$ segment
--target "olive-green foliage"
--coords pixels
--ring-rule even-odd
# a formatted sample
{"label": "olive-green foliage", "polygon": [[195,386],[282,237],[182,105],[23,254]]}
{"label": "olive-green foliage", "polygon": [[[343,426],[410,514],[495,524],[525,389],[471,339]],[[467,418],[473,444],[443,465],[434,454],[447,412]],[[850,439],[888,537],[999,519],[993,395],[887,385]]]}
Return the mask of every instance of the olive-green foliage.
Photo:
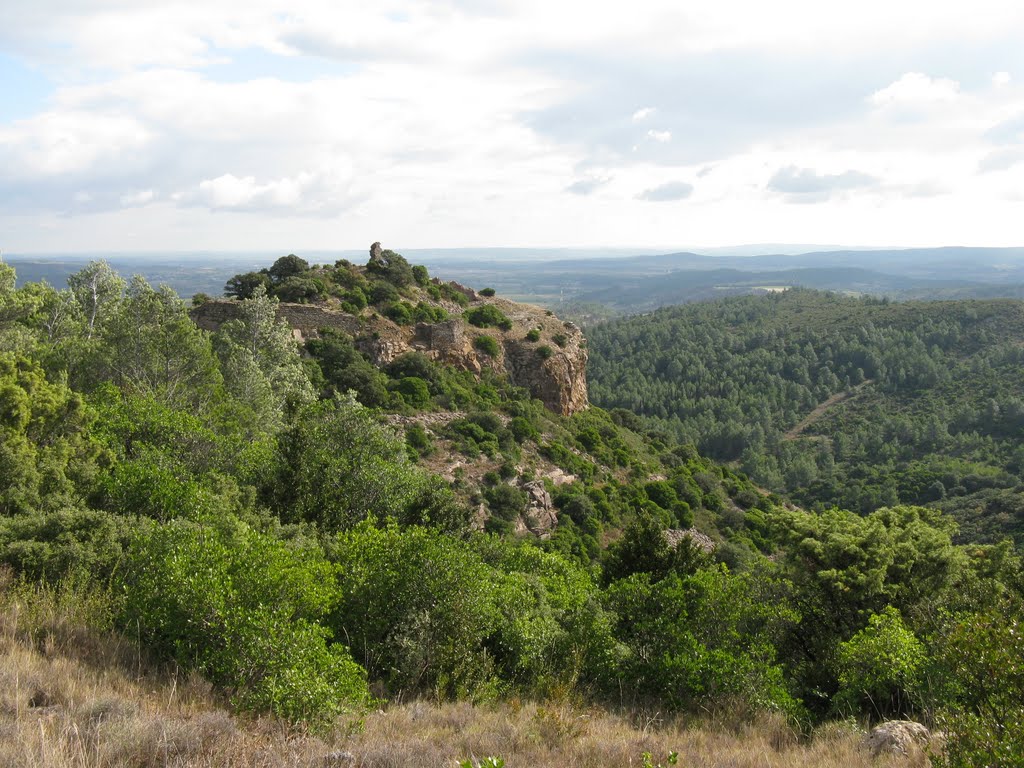
{"label": "olive-green foliage", "polygon": [[479,295],[486,297],[493,297],[496,293],[495,288],[485,287],[479,291]]}
{"label": "olive-green foliage", "polygon": [[329,632],[317,622],[333,607],[337,596],[332,570],[316,546],[299,542],[290,544],[259,533],[227,517],[213,522],[175,522],[140,529],[117,581],[124,599],[119,623],[141,638],[150,649],[190,669],[196,669],[231,692],[234,705],[245,709],[270,712],[292,721],[326,726],[337,716],[359,706],[368,696],[364,673],[342,645],[328,643]]}
{"label": "olive-green foliage", "polygon": [[134,526],[129,519],[94,510],[67,508],[53,511],[32,513],[0,518],[0,562],[10,566],[28,579],[54,582],[67,578],[87,578],[108,579],[120,561]]}
{"label": "olive-green foliage", "polygon": [[652,581],[659,581],[674,573],[685,577],[712,563],[710,557],[685,537],[675,546],[670,545],[661,522],[650,514],[641,513],[627,526],[622,537],[608,548],[604,563],[604,578],[606,583],[611,583],[638,573],[647,573]]}
{"label": "olive-green foliage", "polygon": [[[597,325],[588,331],[590,355],[588,370],[591,399],[600,406],[630,408],[717,461],[738,461],[744,472],[761,485],[788,494],[804,506],[822,509],[835,505],[864,513],[896,504],[936,504],[959,519],[966,540],[994,542],[1006,534],[1024,537],[1021,518],[1007,509],[1007,490],[1020,484],[1024,467],[1018,439],[1024,420],[1024,389],[1019,372],[1024,357],[1018,341],[1024,333],[1024,315],[1019,301],[891,302],[792,289],[772,296],[742,297],[682,306]],[[831,404],[796,437],[786,433],[826,401]]]}
{"label": "olive-green foliage", "polygon": [[800,706],[787,689],[776,655],[777,637],[794,616],[785,607],[768,603],[762,596],[763,587],[749,574],[731,575],[724,566],[700,570],[685,578],[674,573],[656,582],[647,573],[639,573],[611,584],[607,594],[607,607],[615,618],[615,636],[627,649],[617,668],[621,686],[639,701],[659,701],[672,708],[690,710],[727,697],[741,698],[755,708],[779,710],[791,715],[799,714]]}
{"label": "olive-green foliage", "polygon": [[339,535],[327,545],[328,557],[337,564],[340,602],[328,621],[336,637],[347,638],[356,658],[362,659],[372,678],[384,681],[391,693],[434,693],[448,698],[476,694],[491,681],[494,667],[484,641],[498,627],[500,617],[494,603],[494,583],[482,562],[463,543],[423,528],[399,529],[393,526],[378,529],[366,523]]}
{"label": "olive-green foliage", "polygon": [[247,299],[252,297],[258,288],[269,289],[271,285],[271,280],[267,272],[251,272],[235,275],[228,280],[224,289],[224,296]]}
{"label": "olive-green foliage", "polygon": [[512,532],[515,520],[525,512],[528,499],[526,492],[517,487],[501,483],[487,489],[484,494],[490,514],[485,527],[489,532]]}
{"label": "olive-green foliage", "polygon": [[549,359],[554,353],[551,347],[547,345],[542,345],[536,348],[537,355],[543,360]]}
{"label": "olive-green foliage", "polygon": [[424,487],[426,477],[410,463],[402,441],[393,431],[377,422],[371,412],[352,400],[338,398],[306,407],[296,415],[295,421],[280,436],[277,476],[268,479],[267,493],[283,520],[313,522],[326,531],[345,529],[364,519],[403,518]]}
{"label": "olive-green foliage", "polygon": [[968,611],[952,616],[937,637],[936,648],[941,679],[945,683],[938,722],[946,736],[946,748],[936,764],[950,768],[966,768],[976,766],[1016,766],[1024,764],[1024,623],[1024,605],[1018,593],[982,610]]}
{"label": "olive-green foliage", "polygon": [[496,306],[492,304],[485,304],[465,311],[463,314],[464,319],[470,324],[477,327],[484,328],[497,327],[503,330],[509,330],[512,326],[511,320]]}
{"label": "olive-green foliage", "polygon": [[0,514],[11,514],[39,509],[57,509],[74,504],[93,488],[101,465],[106,460],[101,445],[90,435],[96,416],[80,396],[61,383],[51,383],[36,362],[0,353]]}
{"label": "olive-green foliage", "polygon": [[482,352],[487,355],[495,358],[499,356],[501,352],[501,348],[496,339],[488,335],[481,335],[475,337],[473,341],[475,347]]}
{"label": "olive-green foliage", "polygon": [[608,674],[613,657],[610,620],[601,607],[598,593],[587,572],[558,557],[530,546],[516,547],[486,536],[466,543],[424,528],[377,528],[364,524],[338,536],[328,544],[329,557],[337,563],[343,600],[330,620],[336,635],[351,638],[354,655],[365,659],[372,678],[383,680],[392,692],[423,693],[444,696],[486,695],[502,687],[528,691],[558,684],[594,684]]}
{"label": "olive-green foliage", "polygon": [[371,259],[366,266],[367,272],[380,277],[384,280],[399,288],[403,288],[414,283],[416,278],[408,261],[401,255],[390,250],[384,249],[381,254],[382,258],[378,260]]}
{"label": "olive-green foliage", "polygon": [[837,660],[839,689],[832,703],[840,712],[856,715],[866,711],[878,719],[905,719],[914,715],[920,708],[921,687],[926,657],[925,647],[905,625],[898,611],[890,605],[881,612],[871,616],[866,627],[838,646]]}
{"label": "olive-green foliage", "polygon": [[490,645],[501,680],[515,684],[521,690],[543,692],[545,687],[570,684],[581,690],[594,690],[607,684],[613,674],[617,648],[612,633],[612,616],[601,606],[601,594],[588,571],[559,555],[542,551],[535,546],[490,536],[475,538],[471,543],[487,564],[499,572],[498,608],[503,616],[497,627],[498,641]]}
{"label": "olive-green foliage", "polygon": [[299,346],[287,324],[277,318],[278,299],[268,297],[262,287],[258,287],[251,297],[239,302],[239,318],[223,324],[214,336],[214,347],[220,360],[226,387],[236,399],[252,408],[255,421],[268,431],[273,431],[280,426],[287,408],[310,402],[316,397],[299,355]]}
{"label": "olive-green foliage", "polygon": [[388,402],[387,377],[362,356],[355,348],[350,337],[340,332],[330,329],[323,329],[318,339],[311,339],[306,344],[306,348],[316,361],[326,382],[330,388],[329,393],[344,394],[350,390],[354,391],[359,402],[367,406],[383,406]]}
{"label": "olive-green foliage", "polygon": [[469,456],[474,457],[482,453],[492,458],[503,452],[509,453],[517,451],[515,439],[509,429],[503,426],[501,420],[496,414],[489,412],[476,412],[463,419],[454,420],[445,428],[445,435],[453,440],[458,450]]}
{"label": "olive-green foliage", "polygon": [[400,395],[404,403],[414,408],[421,409],[426,407],[430,404],[431,398],[429,387],[426,381],[417,377],[403,377],[393,386],[393,391]]}
{"label": "olive-green foliage", "polygon": [[98,325],[99,344],[95,351],[91,373],[81,383],[88,392],[109,380],[126,393],[150,397],[176,408],[203,409],[213,401],[223,380],[207,333],[201,330],[192,322],[185,304],[165,285],[156,290],[139,277],[134,277],[125,296]]}
{"label": "olive-green foliage", "polygon": [[802,616],[784,645],[783,653],[798,692],[811,709],[822,713],[830,708],[829,700],[840,687],[836,672],[838,645],[866,626],[872,614],[880,614],[891,604],[902,616],[926,618],[944,598],[963,566],[963,556],[951,545],[949,523],[936,513],[920,508],[904,507],[880,510],[865,518],[835,509],[818,515],[793,511],[779,517],[786,545],[783,565],[792,585],[791,601]]}
{"label": "olive-green foliage", "polygon": [[535,328],[528,331],[525,338],[529,341],[534,342],[538,341],[540,339],[541,333],[539,329]]}
{"label": "olive-green foliage", "polygon": [[297,277],[309,271],[309,263],[305,260],[293,254],[289,254],[276,260],[272,266],[266,272],[274,282],[279,284],[288,279],[293,277]]}

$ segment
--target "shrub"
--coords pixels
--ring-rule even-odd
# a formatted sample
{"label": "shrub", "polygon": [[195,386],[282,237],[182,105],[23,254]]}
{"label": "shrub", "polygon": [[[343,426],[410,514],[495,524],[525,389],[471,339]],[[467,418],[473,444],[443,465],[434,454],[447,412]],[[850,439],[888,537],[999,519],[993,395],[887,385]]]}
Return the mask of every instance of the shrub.
{"label": "shrub", "polygon": [[562,333],[556,333],[552,338],[556,345],[563,348],[565,347],[568,341],[568,337]]}
{"label": "shrub", "polygon": [[537,355],[543,360],[547,360],[553,355],[553,351],[551,347],[547,345],[542,345],[536,349]]}
{"label": "shrub", "polygon": [[305,303],[324,298],[326,294],[326,289],[323,281],[317,278],[312,278],[296,276],[286,278],[273,288],[273,295],[282,301],[297,303]]}
{"label": "shrub", "polygon": [[369,299],[374,304],[379,304],[392,302],[396,302],[401,298],[395,286],[390,283],[380,280],[372,282],[369,289]]}
{"label": "shrub", "polygon": [[486,297],[493,297],[496,293],[495,289],[490,287],[485,287],[479,291],[479,295]]}
{"label": "shrub", "polygon": [[293,254],[288,255],[280,258],[266,271],[274,283],[279,283],[291,277],[298,276],[303,274],[309,271],[309,263],[305,260]]}
{"label": "shrub", "polygon": [[384,308],[383,314],[398,325],[408,325],[412,323],[412,314],[410,305],[405,302],[399,302],[391,304]]}
{"label": "shrub", "polygon": [[19,573],[31,579],[54,581],[79,574],[101,578],[108,578],[121,558],[134,524],[128,519],[99,511],[79,509],[63,509],[52,512],[43,512],[0,518],[0,562],[11,566]]}
{"label": "shrub", "polygon": [[922,671],[926,656],[924,647],[904,624],[898,610],[888,605],[883,612],[871,616],[867,626],[838,647],[839,690],[833,700],[834,706],[845,714],[869,714],[878,719],[888,719],[906,717],[914,711]]}
{"label": "shrub", "polygon": [[429,281],[429,276],[427,268],[422,265],[414,265],[411,269],[413,277],[417,285],[421,287],[427,286]]}
{"label": "shrub", "polygon": [[427,383],[423,379],[416,377],[406,377],[399,380],[394,388],[401,396],[403,401],[408,405],[417,408],[423,408],[429,405],[431,400],[431,396]]}
{"label": "shrub", "polygon": [[308,546],[288,545],[226,517],[212,523],[176,521],[138,533],[118,583],[125,598],[119,623],[139,635],[150,649],[188,669],[195,669],[230,692],[233,703],[244,710],[267,711],[293,722],[326,725],[339,715],[361,705],[369,697],[364,673],[342,645],[327,645],[328,632],[316,623],[329,609],[335,597],[332,570],[319,551]]}
{"label": "shrub", "polygon": [[535,342],[539,340],[541,336],[540,330],[536,328],[529,330],[526,336],[526,340],[531,342]]}
{"label": "shrub", "polygon": [[474,338],[474,346],[483,353],[491,357],[499,357],[501,349],[498,343],[493,337],[486,335],[481,335]]}
{"label": "shrub", "polygon": [[463,315],[467,322],[477,327],[484,328],[497,327],[503,330],[509,330],[512,326],[511,320],[497,307],[491,304],[485,304],[485,305],[467,310]]}
{"label": "shrub", "polygon": [[474,693],[490,679],[492,670],[484,642],[498,624],[498,616],[492,604],[493,576],[463,542],[425,528],[400,529],[394,526],[379,529],[365,523],[327,542],[328,557],[337,564],[341,600],[329,619],[337,637],[351,637],[354,654],[364,660],[372,676],[385,684],[389,690],[457,697]]}

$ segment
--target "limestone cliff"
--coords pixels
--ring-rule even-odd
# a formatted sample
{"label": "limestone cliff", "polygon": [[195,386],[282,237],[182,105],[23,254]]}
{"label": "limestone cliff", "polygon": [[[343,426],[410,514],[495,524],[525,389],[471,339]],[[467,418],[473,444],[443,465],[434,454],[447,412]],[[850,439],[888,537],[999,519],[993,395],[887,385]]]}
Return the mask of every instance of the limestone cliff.
{"label": "limestone cliff", "polygon": [[[586,380],[587,344],[580,329],[572,323],[562,321],[542,308],[513,302],[497,297],[484,297],[463,286],[449,283],[469,300],[467,307],[448,301],[436,302],[450,314],[449,319],[433,324],[398,325],[369,307],[358,314],[345,313],[331,304],[279,304],[278,316],[292,327],[300,339],[315,338],[324,327],[339,330],[352,336],[358,348],[380,367],[411,351],[418,351],[439,362],[479,374],[486,368],[507,373],[514,384],[525,388],[551,410],[568,416],[588,407]],[[201,327],[211,331],[238,315],[238,303],[233,300],[211,300],[193,309],[192,318]],[[512,323],[508,329],[475,327],[464,318],[465,313],[489,304],[501,311]],[[497,342],[497,354],[487,354],[473,342],[479,336],[489,336]]]}

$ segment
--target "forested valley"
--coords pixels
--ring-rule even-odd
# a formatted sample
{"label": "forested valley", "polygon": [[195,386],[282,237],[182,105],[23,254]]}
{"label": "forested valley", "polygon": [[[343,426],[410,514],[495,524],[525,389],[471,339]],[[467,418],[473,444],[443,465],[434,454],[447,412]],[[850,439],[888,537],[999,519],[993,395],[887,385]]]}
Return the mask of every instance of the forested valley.
{"label": "forested valley", "polygon": [[676,307],[589,328],[591,395],[602,407],[631,409],[679,441],[696,445],[702,453],[742,471],[760,486],[783,494],[804,507],[821,510],[836,506],[865,513],[894,504],[927,505],[945,511],[959,522],[961,540],[995,542],[1006,536],[1024,537],[1022,494],[1024,407],[1024,305],[1013,300],[900,303],[796,289],[775,294]]}
{"label": "forested valley", "polygon": [[[413,351],[379,368],[360,351],[359,339],[333,329],[301,342],[275,314],[281,298],[402,325],[456,321],[472,328],[481,355],[499,354],[489,329],[512,327],[485,289],[474,299],[387,251],[386,262],[310,265],[293,255],[228,282],[238,316],[212,332],[200,329],[173,290],[121,277],[100,261],[71,276],[66,291],[38,282],[16,288],[14,271],[0,263],[0,595],[7,616],[3,633],[44,649],[55,631],[40,606],[62,605],[90,629],[130,639],[141,658],[202,678],[231,711],[347,742],[366,713],[409,701],[495,703],[570,702],[578,709],[695,717],[727,712],[734,725],[770,714],[805,741],[826,727],[857,729],[891,718],[911,718],[945,731],[946,746],[932,761],[949,766],[1019,765],[1024,757],[1024,571],[1014,542],[1024,413],[1020,375],[1024,313],[1018,303],[897,304],[802,291],[675,308],[590,329],[591,408],[561,417],[495,370],[461,371]],[[551,497],[558,523],[542,536],[522,528],[530,486]],[[569,740],[579,725],[539,711],[533,727]],[[12,713],[45,699],[12,684]],[[524,336],[541,362],[559,353],[531,331]],[[47,690],[45,700],[73,708],[73,694]],[[834,398],[812,423],[800,421]]]}

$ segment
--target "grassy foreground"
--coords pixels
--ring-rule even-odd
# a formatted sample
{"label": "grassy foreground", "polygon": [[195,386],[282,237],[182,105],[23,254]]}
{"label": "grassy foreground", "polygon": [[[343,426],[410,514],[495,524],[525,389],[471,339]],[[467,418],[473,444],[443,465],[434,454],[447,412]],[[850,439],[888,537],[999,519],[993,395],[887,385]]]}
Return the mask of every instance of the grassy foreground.
{"label": "grassy foreground", "polygon": [[680,766],[853,768],[890,765],[927,766],[924,754],[874,760],[861,744],[862,734],[852,725],[834,724],[800,740],[783,721],[766,718],[744,722],[743,718],[709,715],[702,719],[664,719],[657,713],[617,713],[576,707],[566,702],[540,704],[516,701],[480,706],[464,703],[437,704],[420,701],[390,705],[356,722],[339,722],[331,732],[313,736],[269,718],[255,719],[232,716],[203,680],[150,664],[132,640],[95,626],[102,613],[101,600],[94,606],[79,593],[16,588],[0,583],[0,765],[16,768],[152,768],[167,766],[360,766],[365,768],[458,766],[461,761],[499,755],[507,766],[644,766],[643,752],[653,753],[655,765],[675,750]]}

